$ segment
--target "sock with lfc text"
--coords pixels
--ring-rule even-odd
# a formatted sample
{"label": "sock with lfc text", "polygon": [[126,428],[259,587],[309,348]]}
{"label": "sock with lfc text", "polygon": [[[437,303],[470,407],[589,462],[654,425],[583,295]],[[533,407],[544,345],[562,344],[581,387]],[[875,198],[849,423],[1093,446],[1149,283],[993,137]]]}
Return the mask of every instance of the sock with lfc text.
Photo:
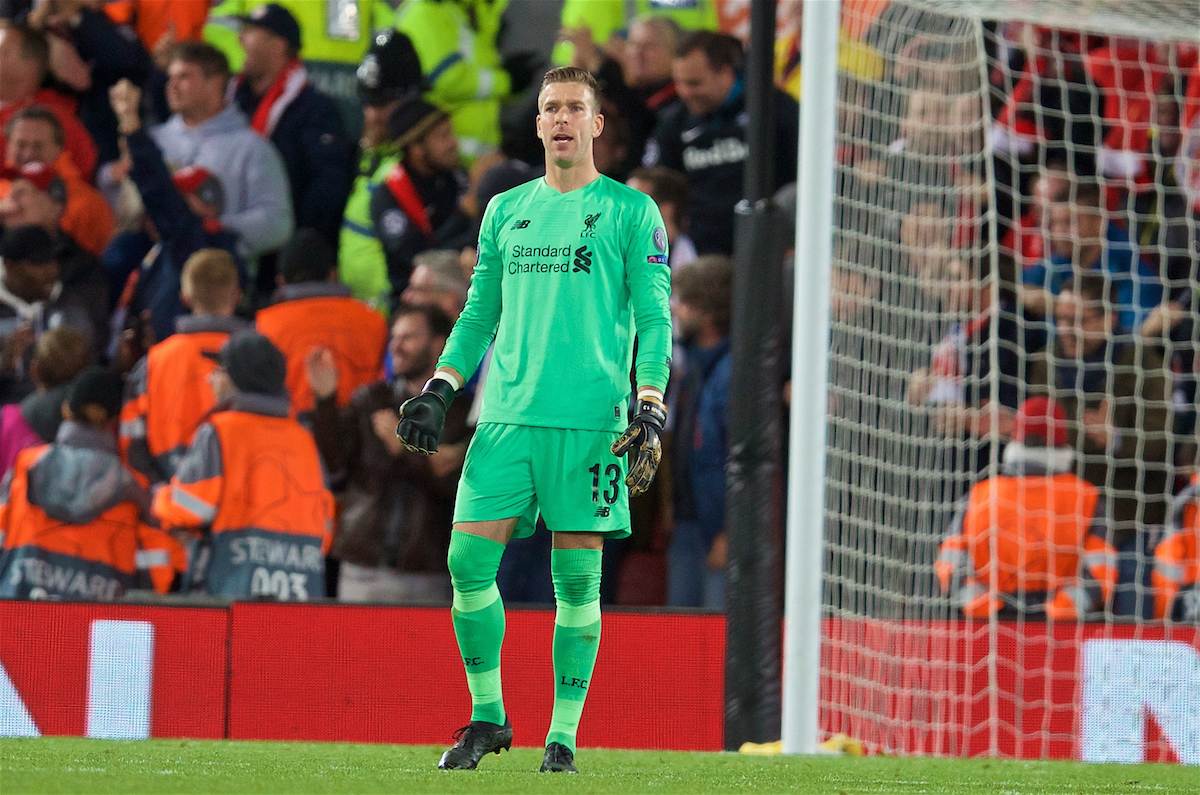
{"label": "sock with lfc text", "polygon": [[600,591],[602,554],[600,550],[582,549],[554,549],[551,553],[551,569],[556,601],[556,612],[553,645],[553,662],[555,678],[555,694],[552,718],[546,744],[557,742],[575,752],[577,730],[595,664],[601,632]]}
{"label": "sock with lfc text", "polygon": [[503,724],[506,717],[502,698],[500,658],[505,626],[504,606],[496,583],[496,576],[505,545],[486,538],[454,530],[451,535],[448,564],[453,586],[452,620],[464,665],[473,706],[471,720]]}

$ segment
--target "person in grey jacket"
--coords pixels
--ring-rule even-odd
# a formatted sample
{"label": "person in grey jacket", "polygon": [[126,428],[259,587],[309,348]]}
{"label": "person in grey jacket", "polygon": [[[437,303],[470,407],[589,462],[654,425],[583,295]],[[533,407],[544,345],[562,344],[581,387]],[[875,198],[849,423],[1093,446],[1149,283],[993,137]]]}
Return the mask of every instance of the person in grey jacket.
{"label": "person in grey jacket", "polygon": [[281,247],[291,235],[294,227],[293,210],[288,181],[280,155],[271,143],[254,132],[240,112],[226,101],[226,88],[230,79],[229,63],[221,52],[207,43],[186,41],[176,46],[168,66],[167,100],[173,114],[166,122],[152,129],[151,133],[171,171],[187,166],[201,166],[218,177],[225,190],[225,209],[220,219],[222,224],[240,235],[242,257],[253,258]]}

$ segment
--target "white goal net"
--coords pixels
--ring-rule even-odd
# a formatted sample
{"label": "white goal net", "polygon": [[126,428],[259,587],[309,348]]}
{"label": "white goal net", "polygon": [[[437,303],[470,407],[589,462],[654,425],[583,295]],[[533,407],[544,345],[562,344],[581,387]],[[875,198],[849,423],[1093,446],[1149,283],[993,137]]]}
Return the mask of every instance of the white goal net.
{"label": "white goal net", "polygon": [[1200,534],[1188,494],[1195,468],[1200,186],[1200,3],[1195,0],[891,0],[843,0],[840,45],[820,721],[822,739],[844,733],[875,753],[1008,756],[1126,761],[1163,758],[1200,764],[1200,609],[1195,582]]}

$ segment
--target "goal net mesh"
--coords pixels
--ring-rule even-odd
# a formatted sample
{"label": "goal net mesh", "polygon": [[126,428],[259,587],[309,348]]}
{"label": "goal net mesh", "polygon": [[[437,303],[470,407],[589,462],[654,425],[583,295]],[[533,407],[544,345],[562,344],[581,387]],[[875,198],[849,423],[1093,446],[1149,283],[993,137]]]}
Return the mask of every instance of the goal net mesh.
{"label": "goal net mesh", "polygon": [[[1185,507],[1195,462],[1196,274],[1200,165],[1200,4],[1192,0],[1122,2],[843,0],[839,63],[821,694],[823,736],[848,734],[873,752],[1095,758],[1105,740],[1080,740],[1080,678],[1086,641],[1162,637],[1160,573],[1174,570],[1154,552],[1165,539],[1182,537],[1194,519]],[[1165,609],[1178,621],[1197,623],[1195,598],[1184,583]]]}

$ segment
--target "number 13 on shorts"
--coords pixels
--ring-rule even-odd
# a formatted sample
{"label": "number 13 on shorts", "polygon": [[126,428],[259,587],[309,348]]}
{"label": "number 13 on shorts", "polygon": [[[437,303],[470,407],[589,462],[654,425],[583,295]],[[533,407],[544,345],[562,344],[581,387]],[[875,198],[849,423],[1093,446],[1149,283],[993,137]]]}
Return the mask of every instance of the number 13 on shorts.
{"label": "number 13 on shorts", "polygon": [[616,464],[608,464],[603,473],[604,487],[602,491],[601,463],[597,463],[587,470],[592,474],[592,502],[599,504],[602,496],[605,504],[610,505],[616,504],[620,493],[619,489],[623,487],[623,474],[620,466]]}

